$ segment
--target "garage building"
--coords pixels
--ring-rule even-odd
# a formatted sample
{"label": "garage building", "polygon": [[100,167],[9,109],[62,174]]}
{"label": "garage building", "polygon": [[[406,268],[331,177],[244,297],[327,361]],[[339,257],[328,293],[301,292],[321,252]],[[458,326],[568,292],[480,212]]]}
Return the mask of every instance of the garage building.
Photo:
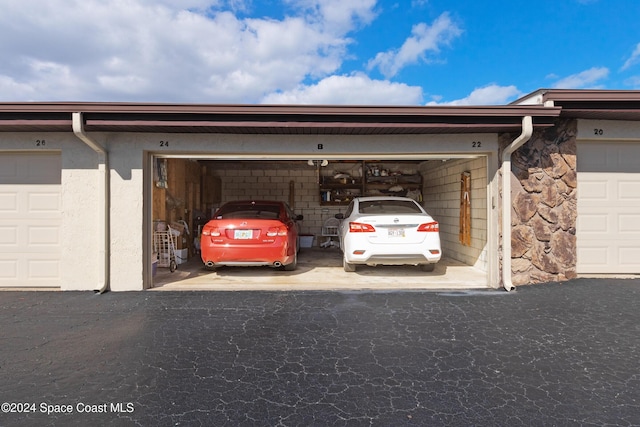
{"label": "garage building", "polygon": [[[580,91],[540,90],[506,106],[448,107],[198,105],[107,103],[0,103],[0,288],[50,287],[65,290],[141,290],[153,287],[154,231],[158,221],[183,222],[191,232],[185,249],[192,251],[199,220],[222,202],[244,198],[275,198],[289,202],[303,216],[302,233],[315,236],[313,245],[321,244],[323,222],[343,209],[346,199],[384,188],[358,180],[372,167],[417,177],[402,188],[419,192],[423,205],[440,223],[444,256],[482,272],[487,287],[506,287],[572,278],[582,274],[636,274],[640,272],[640,167],[632,161],[640,154],[640,93],[635,91]],[[326,183],[337,174],[351,178],[351,182]]]}

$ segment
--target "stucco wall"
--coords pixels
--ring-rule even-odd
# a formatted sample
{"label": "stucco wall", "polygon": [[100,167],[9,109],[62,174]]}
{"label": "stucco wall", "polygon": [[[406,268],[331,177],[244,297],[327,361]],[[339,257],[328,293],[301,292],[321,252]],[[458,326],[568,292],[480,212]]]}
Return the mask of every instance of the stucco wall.
{"label": "stucco wall", "polygon": [[[512,230],[512,278],[514,285],[531,284],[552,281],[562,281],[576,277],[576,228],[577,206],[576,141],[577,123],[574,119],[558,122],[554,128],[535,132],[530,141],[512,155],[512,190],[511,194],[512,208],[511,222]],[[513,139],[505,135],[501,140],[501,147],[505,147]]]}
{"label": "stucco wall", "polygon": [[[358,136],[315,135],[311,136],[253,135],[222,135],[123,133],[109,134],[91,133],[90,137],[106,147],[109,153],[110,209],[109,237],[110,241],[109,282],[112,291],[142,290],[145,282],[145,275],[150,280],[150,266],[145,263],[151,259],[151,216],[152,204],[151,191],[152,175],[151,168],[143,169],[149,153],[165,155],[206,155],[216,158],[242,159],[247,158],[267,160],[274,157],[302,160],[310,158],[359,158],[358,153],[364,153],[370,160],[388,156],[405,159],[425,153],[471,153],[476,149],[470,141],[483,140],[483,150],[497,150],[497,135],[382,135]],[[60,151],[62,159],[62,274],[61,289],[66,290],[94,290],[102,284],[101,225],[101,174],[98,154],[71,133],[6,133],[0,133],[0,150],[28,151],[44,149],[36,146],[36,141],[46,139],[46,150]],[[252,172],[252,179],[269,189],[288,196],[289,182],[295,180],[296,210],[305,215],[302,232],[317,234],[324,219],[331,217],[345,207],[319,206],[315,174],[312,169],[305,171],[288,171]]]}

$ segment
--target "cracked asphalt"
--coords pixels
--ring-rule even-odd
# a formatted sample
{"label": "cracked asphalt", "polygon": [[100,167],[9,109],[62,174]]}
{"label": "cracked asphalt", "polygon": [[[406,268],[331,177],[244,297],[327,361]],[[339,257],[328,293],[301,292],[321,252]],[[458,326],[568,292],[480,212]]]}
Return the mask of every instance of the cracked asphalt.
{"label": "cracked asphalt", "polygon": [[519,426],[640,426],[640,279],[578,279],[567,282],[523,287],[512,293],[501,291],[445,291],[143,292],[94,294],[89,292],[0,292],[0,393],[2,426],[64,425],[161,426]]}

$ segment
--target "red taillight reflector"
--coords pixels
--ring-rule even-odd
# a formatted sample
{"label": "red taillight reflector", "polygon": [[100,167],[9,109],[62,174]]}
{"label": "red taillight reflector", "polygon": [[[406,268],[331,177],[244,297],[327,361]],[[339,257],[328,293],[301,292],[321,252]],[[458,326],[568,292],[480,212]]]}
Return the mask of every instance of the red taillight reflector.
{"label": "red taillight reflector", "polygon": [[270,237],[281,236],[286,236],[287,234],[287,228],[285,227],[270,227],[267,231],[266,235]]}
{"label": "red taillight reflector", "polygon": [[440,253],[440,251],[438,250],[429,250],[429,251],[432,255],[436,255]]}
{"label": "red taillight reflector", "polygon": [[357,255],[363,255],[365,252],[365,250],[357,250],[352,252],[354,253],[352,254]]}
{"label": "red taillight reflector", "polygon": [[372,226],[368,224],[354,222],[350,222],[349,225],[349,232],[375,232],[375,228]]}
{"label": "red taillight reflector", "polygon": [[437,222],[432,222],[428,223],[425,223],[420,225],[417,230],[419,232],[439,232],[439,223]]}
{"label": "red taillight reflector", "polygon": [[201,235],[214,237],[219,237],[221,234],[220,229],[218,228],[204,228]]}

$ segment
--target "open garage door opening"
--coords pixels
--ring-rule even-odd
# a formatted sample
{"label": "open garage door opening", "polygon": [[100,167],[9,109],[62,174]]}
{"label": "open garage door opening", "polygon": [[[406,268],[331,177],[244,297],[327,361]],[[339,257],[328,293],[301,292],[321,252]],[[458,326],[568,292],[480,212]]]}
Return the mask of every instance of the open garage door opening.
{"label": "open garage door opening", "polygon": [[[152,229],[153,242],[148,242],[151,249],[151,287],[166,290],[217,289],[221,290],[364,289],[406,289],[487,288],[488,252],[487,248],[488,188],[487,158],[483,156],[446,156],[397,159],[393,158],[286,159],[216,158],[209,156],[152,156]],[[354,273],[344,272],[339,239],[334,228],[339,222],[335,214],[343,214],[351,201],[358,196],[406,196],[416,201],[438,222],[443,256],[433,272],[425,272],[415,266],[363,266]],[[271,200],[285,202],[295,214],[304,218],[296,223],[300,234],[297,267],[292,271],[263,267],[222,267],[212,271],[207,270],[200,256],[202,231],[206,223],[223,203],[244,200]]]}

